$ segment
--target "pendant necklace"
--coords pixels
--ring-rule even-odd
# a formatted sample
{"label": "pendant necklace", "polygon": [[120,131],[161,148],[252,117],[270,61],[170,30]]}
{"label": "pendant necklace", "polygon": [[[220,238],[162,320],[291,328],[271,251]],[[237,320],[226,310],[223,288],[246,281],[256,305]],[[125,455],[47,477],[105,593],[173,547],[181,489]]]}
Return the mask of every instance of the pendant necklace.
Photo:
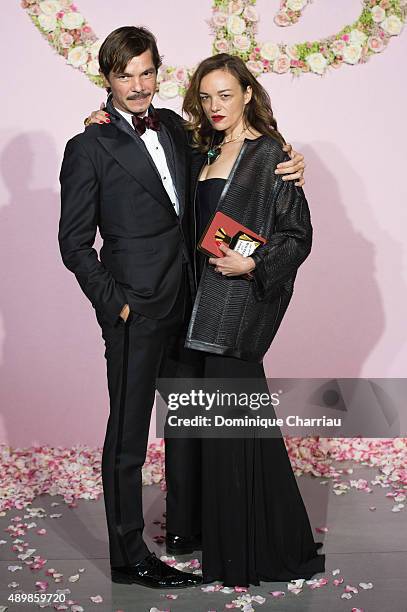
{"label": "pendant necklace", "polygon": [[227,144],[237,141],[242,135],[246,130],[246,126],[239,135],[235,138],[231,140],[224,142],[221,143],[213,147],[211,146],[207,152],[207,165],[211,165],[220,156],[221,152],[221,147]]}

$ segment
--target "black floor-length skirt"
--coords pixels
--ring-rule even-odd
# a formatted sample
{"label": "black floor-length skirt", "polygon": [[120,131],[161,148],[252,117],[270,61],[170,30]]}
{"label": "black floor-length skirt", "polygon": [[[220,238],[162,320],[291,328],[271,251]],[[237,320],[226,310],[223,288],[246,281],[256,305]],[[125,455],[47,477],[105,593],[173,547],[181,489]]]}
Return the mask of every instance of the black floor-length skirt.
{"label": "black floor-length skirt", "polygon": [[[271,438],[259,437],[255,430],[248,438],[202,438],[202,565],[204,582],[221,581],[227,586],[241,586],[258,585],[260,581],[287,581],[300,578],[309,579],[318,573],[325,571],[325,555],[316,553],[322,543],[315,543],[307,513],[292,468],[283,438]],[[205,378],[257,378],[264,392],[267,385],[262,364],[249,362],[234,358],[208,354],[205,358]]]}

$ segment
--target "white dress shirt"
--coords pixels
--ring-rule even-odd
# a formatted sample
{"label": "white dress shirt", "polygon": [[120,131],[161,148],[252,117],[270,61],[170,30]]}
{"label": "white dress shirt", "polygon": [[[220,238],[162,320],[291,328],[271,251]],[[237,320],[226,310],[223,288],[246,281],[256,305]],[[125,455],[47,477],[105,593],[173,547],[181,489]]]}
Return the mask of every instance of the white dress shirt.
{"label": "white dress shirt", "polygon": [[[168,166],[164,150],[160,142],[159,141],[157,131],[147,128],[144,133],[140,137],[143,141],[154,163],[161,178],[164,187],[178,216],[179,214],[179,201]],[[133,129],[132,115],[121,110],[115,107],[117,111],[126,119]]]}

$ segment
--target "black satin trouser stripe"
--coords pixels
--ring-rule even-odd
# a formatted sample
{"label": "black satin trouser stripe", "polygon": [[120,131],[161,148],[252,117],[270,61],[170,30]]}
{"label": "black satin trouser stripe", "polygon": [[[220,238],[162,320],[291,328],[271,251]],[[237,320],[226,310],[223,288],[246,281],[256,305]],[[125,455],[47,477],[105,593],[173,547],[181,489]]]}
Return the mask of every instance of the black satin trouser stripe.
{"label": "black satin trouser stripe", "polygon": [[130,560],[127,553],[122,527],[121,506],[120,475],[120,464],[122,449],[123,428],[124,424],[124,417],[127,389],[128,365],[129,341],[129,324],[133,314],[130,312],[125,324],[123,346],[122,380],[120,401],[118,430],[115,451],[114,485],[115,499],[116,526],[117,530],[118,541],[122,555],[126,565],[130,565]]}

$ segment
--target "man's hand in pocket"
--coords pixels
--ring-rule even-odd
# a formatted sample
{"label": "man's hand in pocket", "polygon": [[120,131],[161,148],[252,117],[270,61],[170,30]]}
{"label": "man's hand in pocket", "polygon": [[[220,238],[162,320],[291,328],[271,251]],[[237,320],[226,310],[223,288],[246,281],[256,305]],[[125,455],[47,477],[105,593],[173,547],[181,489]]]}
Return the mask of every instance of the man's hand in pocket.
{"label": "man's hand in pocket", "polygon": [[120,317],[126,322],[130,312],[130,308],[128,304],[125,304],[120,313]]}

